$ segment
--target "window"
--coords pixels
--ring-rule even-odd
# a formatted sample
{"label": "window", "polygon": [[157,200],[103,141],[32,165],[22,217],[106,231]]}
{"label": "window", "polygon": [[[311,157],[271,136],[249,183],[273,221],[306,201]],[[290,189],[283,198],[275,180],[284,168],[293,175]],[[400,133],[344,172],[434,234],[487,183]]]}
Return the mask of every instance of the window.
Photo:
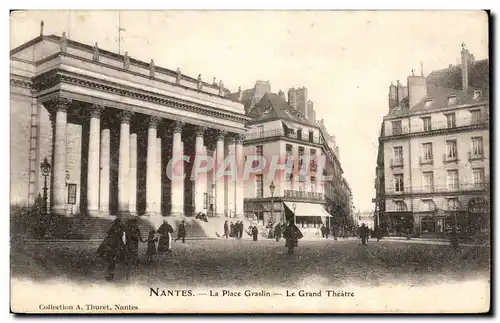
{"label": "window", "polygon": [[260,137],[262,137],[264,132],[264,128],[261,124],[260,126],[257,126],[258,133]]}
{"label": "window", "polygon": [[258,198],[262,198],[263,196],[263,175],[256,175],[256,197]]}
{"label": "window", "polygon": [[459,203],[458,199],[454,198],[449,198],[447,202],[447,209],[451,211],[459,211],[460,209]]}
{"label": "window", "polygon": [[424,191],[428,192],[432,192],[434,189],[434,179],[433,172],[423,172],[423,187]]}
{"label": "window", "polygon": [[474,137],[476,138],[472,138],[472,155],[477,156],[482,156],[483,154],[483,144],[482,137]]}
{"label": "window", "polygon": [[76,204],[77,186],[77,184],[68,184],[68,204],[72,204],[72,205]]}
{"label": "window", "polygon": [[425,102],[425,103],[424,107],[427,108],[431,107],[431,106],[433,102],[433,100],[431,99],[427,99]]}
{"label": "window", "polygon": [[477,100],[478,99],[481,97],[482,91],[480,90],[475,90],[473,95],[473,99]]}
{"label": "window", "polygon": [[392,123],[392,127],[393,135],[397,135],[402,134],[402,124],[401,120],[397,120],[399,121],[393,121]]}
{"label": "window", "polygon": [[314,135],[313,131],[309,131],[309,142],[314,142]]}
{"label": "window", "polygon": [[298,129],[297,132],[297,139],[302,140],[302,129]]}
{"label": "window", "polygon": [[471,110],[471,124],[479,124],[481,120],[481,110],[479,109],[475,110]]}
{"label": "window", "polygon": [[316,172],[316,168],[317,164],[316,163],[316,151],[315,149],[311,149],[310,152],[310,171],[312,172]]}
{"label": "window", "polygon": [[311,192],[315,193],[316,189],[316,177],[312,176],[311,177]]}
{"label": "window", "polygon": [[433,161],[433,154],[432,143],[424,143],[423,145],[422,143],[423,161],[429,162],[428,161]]}
{"label": "window", "polygon": [[395,201],[396,211],[406,211],[407,209],[406,205],[404,201]]}
{"label": "window", "polygon": [[404,187],[403,176],[402,174],[396,174],[398,175],[394,175],[394,178],[395,192],[402,192],[404,191]]}
{"label": "window", "polygon": [[428,131],[432,130],[431,119],[431,117],[424,117],[422,118],[424,129],[424,131]]}
{"label": "window", "polygon": [[456,126],[456,118],[455,113],[449,113],[451,114],[446,114],[447,122],[447,128],[455,128]]}
{"label": "window", "polygon": [[[287,180],[290,181],[292,180],[293,176],[293,170],[294,166],[293,159],[292,145],[288,144],[286,144],[287,171],[289,171],[289,173],[287,173]],[[291,169],[288,169],[288,165],[292,166],[291,167]]]}
{"label": "window", "polygon": [[447,140],[446,143],[447,150],[446,157],[447,160],[456,160],[457,158],[457,144],[456,140]]}
{"label": "window", "polygon": [[[264,146],[260,146],[262,145],[254,147],[256,148],[255,152],[256,156],[258,156],[262,157],[263,155],[263,147]],[[253,160],[252,163],[252,167],[255,168],[259,166],[259,161],[257,160]]]}
{"label": "window", "polygon": [[458,100],[457,97],[458,96],[450,96],[448,99],[448,105],[450,106],[457,105]]}
{"label": "window", "polygon": [[473,169],[473,178],[474,188],[483,188],[484,182],[484,169],[482,168],[475,168],[477,169]]}
{"label": "window", "polygon": [[428,199],[422,201],[423,206],[422,210],[425,211],[433,211],[434,209],[434,202],[432,200]]}
{"label": "window", "polygon": [[403,147],[399,146],[395,146],[397,147],[394,147],[394,155],[395,163],[398,164],[402,164],[403,158]]}
{"label": "window", "polygon": [[458,174],[458,170],[448,170],[447,173],[447,186],[449,190],[458,190],[459,183]]}
{"label": "window", "polygon": [[208,193],[204,193],[204,204],[203,208],[206,209],[208,209]]}

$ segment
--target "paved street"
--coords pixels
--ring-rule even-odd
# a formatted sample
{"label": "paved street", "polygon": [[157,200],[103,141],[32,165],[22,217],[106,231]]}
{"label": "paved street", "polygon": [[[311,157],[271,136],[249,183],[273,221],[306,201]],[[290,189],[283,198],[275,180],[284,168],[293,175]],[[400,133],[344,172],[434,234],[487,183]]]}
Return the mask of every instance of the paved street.
{"label": "paved street", "polygon": [[[222,240],[188,241],[184,244],[174,242],[172,255],[159,256],[155,265],[149,266],[142,263],[135,269],[130,278],[133,282],[150,286],[160,283],[165,286],[202,284],[206,286],[225,285],[255,286],[268,285],[289,287],[307,284],[335,285],[339,287],[351,284],[362,286],[377,286],[388,283],[404,283],[410,286],[419,286],[450,281],[460,281],[471,278],[488,280],[489,247],[463,247],[461,251],[455,252],[447,245],[412,244],[395,241],[370,241],[368,246],[363,246],[357,241],[352,239],[335,241],[331,240],[301,241],[295,255],[290,256],[286,254],[283,241],[262,240],[255,242],[247,240]],[[67,242],[34,244],[34,243],[13,244],[11,256],[11,270],[14,277],[28,277],[42,281],[50,278],[65,277],[81,282],[104,282],[104,264],[95,258],[95,252],[99,242]],[[116,282],[126,282],[122,265],[118,265],[116,277]],[[140,255],[144,261],[145,244],[141,244]]]}

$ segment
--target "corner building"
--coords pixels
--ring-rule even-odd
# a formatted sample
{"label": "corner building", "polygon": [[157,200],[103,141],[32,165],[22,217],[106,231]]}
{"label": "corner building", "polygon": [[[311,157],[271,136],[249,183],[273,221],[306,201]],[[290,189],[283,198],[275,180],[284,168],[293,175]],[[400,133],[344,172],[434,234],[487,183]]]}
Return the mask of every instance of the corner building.
{"label": "corner building", "polygon": [[40,36],[10,51],[11,133],[11,205],[33,205],[35,198],[43,192],[44,179],[39,166],[46,157],[52,167],[48,178],[50,214],[70,218],[139,215],[190,216],[199,211],[223,217],[233,207],[237,216],[243,216],[243,186],[239,181],[215,181],[212,173],[191,180],[192,157],[189,162],[177,163],[174,169],[175,174],[187,173],[186,179],[171,179],[167,176],[169,160],[176,156],[210,155],[222,161],[230,149],[241,161],[243,154],[242,134],[246,133],[244,125],[248,120],[241,102],[223,97],[227,91],[222,84],[216,85],[203,82],[200,75],[196,78],[184,75],[179,71],[156,67],[153,60],[148,63],[104,50],[67,39],[63,36]]}
{"label": "corner building", "polygon": [[384,176],[384,185],[377,185],[379,190],[383,188],[385,192],[377,192],[377,202],[382,196],[385,200],[384,221],[392,234],[401,234],[409,230],[417,237],[446,237],[455,225],[462,236],[470,238],[478,237],[487,238],[489,231],[490,200],[489,99],[489,60],[476,60],[462,44],[461,57],[461,64],[432,72],[426,77],[419,75],[408,76],[407,88],[400,89],[398,85],[391,85],[389,89],[389,113],[384,118],[380,139],[383,148],[378,151],[384,155],[379,160],[379,167],[383,166],[383,171],[378,171],[378,175]]}

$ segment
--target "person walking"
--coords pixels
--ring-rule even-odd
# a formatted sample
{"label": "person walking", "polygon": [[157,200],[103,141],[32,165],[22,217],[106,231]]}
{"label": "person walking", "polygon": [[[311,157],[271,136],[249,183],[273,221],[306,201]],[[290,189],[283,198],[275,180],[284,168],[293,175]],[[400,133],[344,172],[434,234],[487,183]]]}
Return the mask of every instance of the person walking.
{"label": "person walking", "polygon": [[148,264],[152,264],[154,255],[157,254],[156,243],[159,240],[155,236],[156,231],[153,229],[149,231],[148,238],[145,242],[147,242],[146,259],[146,263]]}
{"label": "person walking", "polygon": [[224,233],[223,237],[224,237],[228,238],[229,234],[229,227],[227,219],[224,224],[223,231],[224,229]]}
{"label": "person walking", "polygon": [[282,225],[281,223],[277,223],[274,229],[274,237],[278,243],[282,236]]}
{"label": "person walking", "polygon": [[125,254],[125,244],[123,240],[124,230],[122,223],[120,218],[116,218],[113,222],[111,226],[108,230],[106,236],[103,241],[100,245],[97,250],[97,256],[102,257],[107,264],[106,274],[105,276],[106,280],[113,280],[114,278],[116,263],[124,258]]}
{"label": "person walking", "polygon": [[258,239],[258,231],[257,226],[253,226],[252,229],[251,233],[252,232],[253,241],[257,241]]}
{"label": "person walking", "polygon": [[364,223],[362,223],[361,227],[359,229],[359,234],[361,238],[362,243],[363,245],[367,245],[367,238],[369,234],[369,230],[367,226],[366,227]]}
{"label": "person walking", "polygon": [[185,222],[183,219],[178,228],[178,234],[176,240],[175,238],[175,243],[178,240],[182,239],[182,242],[185,243],[186,233]]}
{"label": "person walking", "polygon": [[300,230],[293,222],[294,221],[290,221],[283,234],[284,238],[286,239],[286,243],[285,245],[288,249],[288,254],[290,255],[294,253],[294,248],[299,246],[298,245],[298,240],[302,238],[304,236],[303,235]]}
{"label": "person walking", "polygon": [[167,221],[168,220],[164,220],[162,225],[158,228],[157,233],[161,235],[160,236],[158,243],[158,254],[162,254],[167,252],[171,252],[171,235],[174,231],[172,227]]}

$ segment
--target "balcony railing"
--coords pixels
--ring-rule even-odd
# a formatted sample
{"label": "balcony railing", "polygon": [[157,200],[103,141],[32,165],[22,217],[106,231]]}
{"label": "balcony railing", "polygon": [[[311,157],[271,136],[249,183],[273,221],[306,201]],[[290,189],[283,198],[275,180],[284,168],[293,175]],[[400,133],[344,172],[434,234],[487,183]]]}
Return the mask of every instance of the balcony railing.
{"label": "balcony railing", "polygon": [[397,191],[393,188],[386,188],[385,193],[393,195],[404,194],[414,194],[437,193],[448,193],[452,192],[473,191],[479,191],[489,189],[489,182],[484,182],[482,183],[456,183],[445,185],[423,186],[409,188],[405,188],[404,191]]}
{"label": "balcony railing", "polygon": [[443,154],[443,163],[449,163],[458,162],[458,159],[457,155],[453,156],[448,156],[448,154]]}
{"label": "balcony railing", "polygon": [[318,144],[322,144],[321,137],[315,136],[309,136],[309,133],[302,133],[300,137],[297,132],[290,131],[286,132],[283,128],[278,128],[274,129],[252,133],[245,134],[245,140],[250,140],[266,138],[277,137],[285,137],[302,141],[307,142]]}
{"label": "balcony railing", "polygon": [[303,191],[289,190],[285,190],[284,193],[284,197],[291,198],[296,198],[312,200],[324,200],[324,197],[322,193],[312,192]]}
{"label": "balcony railing", "polygon": [[391,159],[390,163],[391,167],[391,168],[398,167],[402,167],[404,165],[404,161],[402,157],[400,158]]}
{"label": "balcony railing", "polygon": [[433,121],[431,126],[429,130],[424,130],[423,123],[420,129],[415,129],[409,130],[408,127],[388,129],[385,130],[385,136],[391,136],[407,134],[412,133],[422,133],[434,131],[439,130],[450,129],[454,129],[463,127],[485,125],[489,124],[489,115],[483,115],[479,118],[469,118],[457,119],[454,124],[450,124],[446,121],[442,122],[437,122]]}
{"label": "balcony railing", "polygon": [[419,163],[421,166],[424,165],[432,165],[433,163],[433,158],[434,160],[433,156],[428,157],[430,158],[419,157]]}
{"label": "balcony railing", "polygon": [[484,154],[482,153],[474,153],[471,151],[469,151],[468,154],[468,159],[469,161],[480,160],[484,160]]}

